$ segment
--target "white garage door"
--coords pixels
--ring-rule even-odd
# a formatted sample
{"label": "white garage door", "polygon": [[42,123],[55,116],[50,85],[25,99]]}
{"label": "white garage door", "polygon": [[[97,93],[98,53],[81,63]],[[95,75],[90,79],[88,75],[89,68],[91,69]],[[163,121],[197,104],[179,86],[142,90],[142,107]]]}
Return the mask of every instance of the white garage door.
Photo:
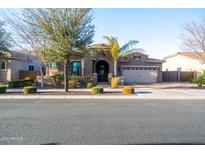
{"label": "white garage door", "polygon": [[140,67],[141,68],[133,67],[123,67],[122,70],[122,74],[124,78],[124,82],[127,83],[153,83],[157,82],[157,68],[145,67],[144,68]]}

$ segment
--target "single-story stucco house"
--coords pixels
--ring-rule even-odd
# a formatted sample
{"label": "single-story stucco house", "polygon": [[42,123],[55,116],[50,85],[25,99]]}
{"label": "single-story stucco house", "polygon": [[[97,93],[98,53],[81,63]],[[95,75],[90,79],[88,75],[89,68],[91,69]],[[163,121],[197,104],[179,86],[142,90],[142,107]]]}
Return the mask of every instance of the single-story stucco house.
{"label": "single-story stucco house", "polygon": [[31,54],[27,54],[26,52],[20,51],[14,51],[6,52],[0,51],[0,82],[5,82],[9,81],[18,80],[20,77],[20,71],[30,71],[31,73],[35,71],[37,72],[40,71],[40,62],[37,58],[37,57]]}
{"label": "single-story stucco house", "polygon": [[[128,56],[129,57],[119,59],[117,63],[117,70],[118,76],[122,76],[125,84],[144,83],[150,83],[161,82],[162,78],[161,72],[162,68],[162,60],[150,58],[146,54],[142,52],[138,53],[133,53]],[[72,71],[68,73],[70,73],[78,76],[96,74],[97,76],[97,82],[108,82],[109,77],[113,76],[114,70],[114,63],[113,59],[109,50],[109,46],[105,44],[97,44],[89,46],[95,48],[96,46],[99,50],[99,48],[103,50],[103,54],[90,56],[91,57],[80,59],[73,59],[72,58],[70,67]],[[63,70],[63,69],[62,65],[54,63],[51,63],[49,70],[49,75],[51,76],[57,72]],[[140,52],[144,49],[139,49]]]}
{"label": "single-story stucco house", "polygon": [[200,56],[198,53],[194,52],[179,52],[168,56],[163,59],[164,61],[162,65],[162,70],[165,71],[177,71],[196,72],[196,76],[201,76],[203,72],[205,69],[205,64],[202,60],[203,56],[205,59],[205,53],[201,53]]}

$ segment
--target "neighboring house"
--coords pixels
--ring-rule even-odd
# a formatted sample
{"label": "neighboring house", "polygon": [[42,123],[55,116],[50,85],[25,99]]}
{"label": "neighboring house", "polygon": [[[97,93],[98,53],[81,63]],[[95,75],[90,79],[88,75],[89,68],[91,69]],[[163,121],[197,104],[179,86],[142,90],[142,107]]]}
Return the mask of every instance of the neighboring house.
{"label": "neighboring house", "polygon": [[12,51],[8,53],[7,53],[0,51],[0,82],[4,82],[8,81],[17,80],[20,78],[20,71],[30,71],[31,73],[35,71],[39,71],[40,69],[40,63],[36,56],[29,54],[24,53],[26,52],[18,51]]}
{"label": "neighboring house", "polygon": [[[162,67],[163,71],[180,71],[193,72],[197,72],[196,76],[201,76],[203,71],[204,69],[205,71],[205,65],[203,61],[201,59],[200,55],[195,52],[178,52],[178,53],[170,55],[164,58],[164,63],[163,61]],[[202,56],[204,56],[205,54],[203,55],[202,53]]]}
{"label": "neighboring house", "polygon": [[[120,59],[118,61],[118,76],[123,76],[124,78],[124,83],[133,83],[150,83],[161,82],[161,78],[162,60],[149,58],[147,54],[141,53],[133,53],[126,58]],[[97,76],[97,81],[100,82],[108,82],[108,78],[113,74],[114,70],[113,66],[114,64],[113,59],[109,50],[109,46],[105,44],[96,44],[91,46],[89,46],[94,48],[97,47],[98,49],[102,49],[102,54],[93,55],[93,56],[87,58],[79,59],[73,59],[72,58],[70,67],[71,69],[71,74],[79,76],[84,75],[96,74]],[[51,63],[49,70],[49,74],[50,76],[54,74],[59,71],[63,71],[63,66],[59,64],[53,63]]]}

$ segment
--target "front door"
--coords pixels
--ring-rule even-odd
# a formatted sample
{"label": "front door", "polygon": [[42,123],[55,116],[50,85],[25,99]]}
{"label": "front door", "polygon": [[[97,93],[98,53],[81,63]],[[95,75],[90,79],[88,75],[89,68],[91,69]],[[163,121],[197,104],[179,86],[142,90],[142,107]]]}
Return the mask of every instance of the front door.
{"label": "front door", "polygon": [[107,62],[106,61],[102,61],[102,60],[98,62],[97,61],[96,68],[96,72],[98,76],[98,82],[108,82],[108,75],[109,69],[108,71],[109,67],[109,66]]}

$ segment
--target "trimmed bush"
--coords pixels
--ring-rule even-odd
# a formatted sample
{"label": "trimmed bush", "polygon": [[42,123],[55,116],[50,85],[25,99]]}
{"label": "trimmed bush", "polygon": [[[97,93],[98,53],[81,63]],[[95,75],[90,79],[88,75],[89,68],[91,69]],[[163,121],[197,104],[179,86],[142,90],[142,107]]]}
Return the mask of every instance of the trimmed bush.
{"label": "trimmed bush", "polygon": [[203,84],[205,84],[205,76],[201,76],[197,78],[193,78],[191,81],[191,83],[197,84],[199,86],[197,87],[202,87]]}
{"label": "trimmed bush", "polygon": [[33,80],[33,78],[31,77],[25,77],[25,80]]}
{"label": "trimmed bush", "polygon": [[117,88],[119,84],[120,78],[118,77],[112,77],[111,80],[111,88]]}
{"label": "trimmed bush", "polygon": [[89,89],[93,87],[93,83],[87,83],[87,88],[89,88]]}
{"label": "trimmed bush", "polygon": [[95,84],[95,77],[91,75],[87,75],[89,76],[79,76],[78,78],[78,82],[81,88],[82,87],[86,87],[87,85],[87,83],[91,83]]}
{"label": "trimmed bush", "polygon": [[74,80],[78,81],[78,76],[74,75],[71,75],[70,78],[70,80]]}
{"label": "trimmed bush", "polygon": [[37,87],[35,86],[27,86],[29,87],[24,87],[23,89],[23,93],[26,94],[32,94],[37,92]]}
{"label": "trimmed bush", "polygon": [[51,77],[54,81],[56,86],[60,86],[63,80],[64,80],[64,76],[63,73],[59,72],[59,73],[54,74],[56,75],[51,76]]}
{"label": "trimmed bush", "polygon": [[33,78],[29,77],[26,77],[23,81],[23,86],[32,86],[34,81]]}
{"label": "trimmed bush", "polygon": [[0,93],[5,93],[7,88],[6,86],[1,86],[0,89]]}
{"label": "trimmed bush", "polygon": [[24,78],[26,79],[21,79],[16,81],[12,81],[8,82],[8,87],[11,88],[15,88],[27,86],[32,86],[32,85],[34,81],[32,78],[28,77]]}
{"label": "trimmed bush", "polygon": [[77,80],[69,80],[69,88],[73,88],[71,89],[77,88]]}
{"label": "trimmed bush", "polygon": [[123,94],[133,94],[134,92],[134,88],[132,87],[127,86],[123,88],[122,91]]}
{"label": "trimmed bush", "polygon": [[98,94],[103,93],[104,89],[103,87],[93,87],[92,90],[93,95],[94,94]]}

